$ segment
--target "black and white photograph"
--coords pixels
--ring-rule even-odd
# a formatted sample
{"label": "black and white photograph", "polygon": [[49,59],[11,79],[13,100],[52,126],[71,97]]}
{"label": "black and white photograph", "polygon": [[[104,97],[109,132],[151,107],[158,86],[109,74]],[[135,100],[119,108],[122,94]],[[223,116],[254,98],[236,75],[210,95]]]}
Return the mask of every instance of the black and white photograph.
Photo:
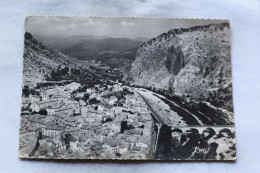
{"label": "black and white photograph", "polygon": [[136,160],[236,160],[236,146],[232,86],[230,30],[229,20],[193,19],[156,18],[106,17],[92,17],[30,16],[25,19],[23,67],[23,76],[19,148],[19,157],[29,159],[101,159]]}

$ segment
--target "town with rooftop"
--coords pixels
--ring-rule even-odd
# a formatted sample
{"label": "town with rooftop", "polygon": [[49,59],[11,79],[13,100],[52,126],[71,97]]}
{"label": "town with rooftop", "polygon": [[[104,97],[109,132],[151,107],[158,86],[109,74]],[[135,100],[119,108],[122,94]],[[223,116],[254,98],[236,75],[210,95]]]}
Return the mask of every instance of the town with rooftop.
{"label": "town with rooftop", "polygon": [[82,158],[130,158],[134,158],[145,159],[149,151],[150,137],[152,123],[151,118],[151,114],[142,98],[130,87],[116,81],[113,85],[96,84],[92,87],[88,88],[84,91],[79,91],[81,84],[74,82],[62,86],[56,85],[44,87],[35,87],[33,95],[31,91],[27,97],[23,96],[22,101],[22,119],[20,132],[21,136],[21,153],[30,153],[30,156],[41,157],[50,157],[65,158],[69,157]]}

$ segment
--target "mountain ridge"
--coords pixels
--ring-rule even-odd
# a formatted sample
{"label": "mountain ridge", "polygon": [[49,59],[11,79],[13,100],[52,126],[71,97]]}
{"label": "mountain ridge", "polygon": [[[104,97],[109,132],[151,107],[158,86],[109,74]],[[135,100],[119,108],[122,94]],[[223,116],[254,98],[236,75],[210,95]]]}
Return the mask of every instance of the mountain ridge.
{"label": "mountain ridge", "polygon": [[136,56],[131,68],[130,73],[133,80],[133,84],[137,85],[141,85],[146,87],[151,86],[160,89],[165,89],[176,94],[181,94],[185,93],[191,95],[192,98],[196,100],[208,101],[220,107],[223,107],[229,110],[233,110],[232,95],[231,66],[229,23],[222,23],[220,24],[213,24],[202,26],[197,26],[189,28],[173,29],[156,37],[141,45],[137,51]]}
{"label": "mountain ridge", "polygon": [[59,51],[47,45],[43,44],[35,39],[30,33],[26,32],[25,34],[24,45],[23,74],[23,78],[24,84],[32,85],[36,85],[38,82],[42,82],[46,81],[46,78],[52,73],[50,72],[59,68],[60,67],[61,68],[68,67],[76,69],[85,69],[89,67],[91,65],[87,62],[78,61],[76,58],[66,55]]}

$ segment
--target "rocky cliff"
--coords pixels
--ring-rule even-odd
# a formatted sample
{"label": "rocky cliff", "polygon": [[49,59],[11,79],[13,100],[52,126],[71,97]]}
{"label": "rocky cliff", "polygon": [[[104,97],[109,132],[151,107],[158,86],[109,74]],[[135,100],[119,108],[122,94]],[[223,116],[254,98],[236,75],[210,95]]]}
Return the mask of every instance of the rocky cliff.
{"label": "rocky cliff", "polygon": [[216,106],[225,108],[229,110],[233,110],[232,97],[231,68],[230,45],[230,31],[228,23],[223,23],[219,24],[214,24],[203,26],[198,26],[185,29],[173,29],[143,44],[137,51],[136,58],[131,69],[130,74],[133,79],[133,84],[147,86],[155,87],[159,89],[165,89],[176,94],[189,94],[192,99],[209,102]]}

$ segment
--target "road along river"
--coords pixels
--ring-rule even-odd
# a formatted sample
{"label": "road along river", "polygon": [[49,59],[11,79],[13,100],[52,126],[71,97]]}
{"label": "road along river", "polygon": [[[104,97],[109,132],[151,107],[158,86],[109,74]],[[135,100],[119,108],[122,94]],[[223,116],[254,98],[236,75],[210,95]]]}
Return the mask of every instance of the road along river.
{"label": "road along river", "polygon": [[169,126],[177,126],[198,125],[202,125],[203,123],[199,118],[187,110],[181,107],[175,103],[171,101],[164,99],[160,99],[164,97],[148,90],[137,88],[135,89],[138,93],[144,100],[148,106],[151,111],[161,124],[165,124]]}

